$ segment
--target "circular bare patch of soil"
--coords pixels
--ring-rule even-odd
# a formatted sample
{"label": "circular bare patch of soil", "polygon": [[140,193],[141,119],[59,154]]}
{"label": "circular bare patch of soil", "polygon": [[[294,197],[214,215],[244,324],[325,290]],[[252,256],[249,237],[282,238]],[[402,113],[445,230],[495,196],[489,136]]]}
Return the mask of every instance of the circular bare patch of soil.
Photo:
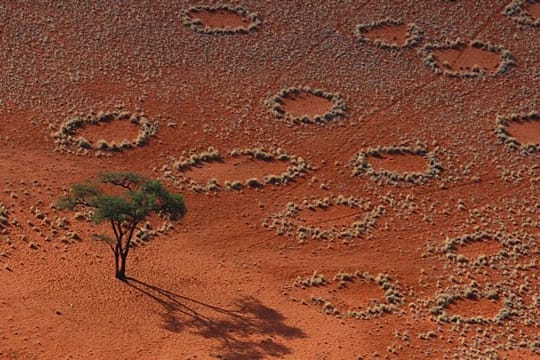
{"label": "circular bare patch of soil", "polygon": [[226,156],[222,156],[215,148],[209,148],[206,152],[185,156],[173,162],[173,172],[168,167],[164,168],[167,177],[181,187],[186,186],[191,190],[197,192],[218,191],[223,189],[234,190],[241,190],[245,188],[259,188],[269,184],[277,185],[290,183],[296,178],[302,176],[312,168],[305,162],[303,158],[288,154],[280,149],[269,151],[262,149],[253,149],[233,150]]}
{"label": "circular bare patch of soil", "polygon": [[264,222],[264,227],[273,228],[280,235],[294,235],[302,244],[308,238],[320,240],[331,240],[340,239],[346,242],[353,238],[361,237],[376,226],[377,221],[385,212],[383,205],[376,206],[367,201],[352,197],[345,197],[341,195],[336,198],[327,198],[309,201],[305,200],[301,205],[290,202],[282,212],[270,215]]}
{"label": "circular bare patch of soil", "polygon": [[513,0],[504,10],[504,14],[518,23],[535,27],[540,27],[540,0]]}
{"label": "circular bare patch of soil", "polygon": [[354,168],[353,175],[358,175],[367,174],[376,178],[384,177],[392,181],[405,181],[420,184],[428,179],[436,177],[440,172],[442,168],[438,159],[433,152],[429,152],[422,147],[396,146],[398,147],[381,147],[369,149],[358,154],[353,164]]}
{"label": "circular bare patch of soil", "polygon": [[358,40],[364,42],[370,42],[384,49],[396,49],[415,46],[423,39],[424,32],[414,23],[406,25],[402,21],[387,18],[380,21],[373,22],[366,24],[361,24],[357,26],[356,33]]}
{"label": "circular bare patch of soil", "polygon": [[304,303],[309,303],[321,307],[321,312],[325,314],[348,318],[365,319],[370,319],[394,312],[398,307],[404,303],[404,297],[397,284],[386,274],[379,274],[375,276],[368,273],[357,272],[353,273],[339,272],[330,280],[325,279],[324,275],[314,272],[312,276],[307,278],[298,277],[294,282],[290,292],[291,297]]}
{"label": "circular bare patch of soil", "polygon": [[481,288],[477,283],[473,282],[469,285],[459,285],[453,286],[442,291],[437,294],[434,301],[434,305],[430,310],[432,314],[437,316],[437,321],[451,323],[488,324],[501,324],[506,320],[512,317],[519,315],[523,307],[523,301],[509,287],[502,283],[492,284],[487,287]]}
{"label": "circular bare patch of soil", "polygon": [[534,111],[527,114],[514,114],[507,116],[498,116],[497,119],[495,131],[497,136],[503,143],[511,148],[521,149],[526,152],[536,152],[540,151],[540,115]]}
{"label": "circular bare patch of soil", "polygon": [[535,249],[535,244],[534,237],[523,234],[510,234],[502,232],[492,233],[480,233],[469,234],[446,240],[441,249],[442,253],[446,254],[448,259],[459,264],[476,266],[485,265],[489,265],[503,261],[507,259],[514,259],[518,257],[527,255]]}
{"label": "circular bare patch of soil", "polygon": [[53,136],[58,147],[58,149],[70,152],[77,150],[78,153],[84,152],[89,149],[107,151],[120,151],[146,145],[151,137],[156,133],[156,128],[145,116],[132,114],[127,112],[112,112],[71,119],[63,123],[58,131]]}
{"label": "circular bare patch of soil", "polygon": [[453,77],[459,77],[463,78],[483,76],[488,75],[493,76],[503,74],[509,70],[515,63],[512,54],[501,46],[493,45],[475,40],[467,44],[460,40],[438,44],[428,44],[421,49],[424,56],[423,62],[437,73]]}
{"label": "circular bare patch of soil", "polygon": [[347,108],[344,100],[338,93],[331,93],[321,89],[313,89],[309,87],[302,87],[300,88],[292,87],[281,90],[278,94],[267,99],[266,104],[272,113],[279,118],[286,118],[296,123],[302,122],[309,123],[330,121],[339,116],[344,115]]}
{"label": "circular bare patch of soil", "polygon": [[256,31],[262,22],[257,13],[251,13],[245,8],[241,6],[226,5],[214,6],[199,5],[190,8],[182,12],[182,20],[184,25],[188,26],[193,30],[200,33],[209,34],[238,34],[248,33],[252,31]]}

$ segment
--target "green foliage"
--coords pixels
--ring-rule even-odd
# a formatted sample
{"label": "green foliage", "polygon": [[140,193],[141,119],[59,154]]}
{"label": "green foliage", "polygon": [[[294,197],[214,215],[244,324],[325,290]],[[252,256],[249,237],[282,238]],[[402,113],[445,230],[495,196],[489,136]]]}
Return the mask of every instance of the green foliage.
{"label": "green foliage", "polygon": [[63,209],[74,210],[79,207],[93,208],[92,220],[97,224],[105,222],[110,222],[114,234],[114,238],[104,234],[96,235],[96,239],[102,240],[108,244],[115,255],[116,277],[125,279],[125,264],[135,229],[150,213],[156,213],[174,220],[182,218],[187,212],[182,194],[170,193],[160,181],[150,179],[130,172],[109,172],[101,175],[96,181],[72,185],[71,194],[60,198],[58,202],[58,207]]}

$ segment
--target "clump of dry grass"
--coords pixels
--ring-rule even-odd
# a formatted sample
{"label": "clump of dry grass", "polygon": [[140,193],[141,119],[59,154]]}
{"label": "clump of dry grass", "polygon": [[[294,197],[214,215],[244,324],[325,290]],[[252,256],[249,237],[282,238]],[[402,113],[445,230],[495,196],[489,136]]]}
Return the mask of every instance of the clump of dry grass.
{"label": "clump of dry grass", "polygon": [[386,18],[381,20],[375,21],[365,24],[358,25],[355,33],[358,40],[362,42],[372,42],[377,46],[384,49],[399,49],[409,47],[413,47],[419,44],[424,39],[424,31],[418,27],[414,22],[407,25],[407,36],[405,41],[403,44],[389,43],[381,39],[372,40],[365,36],[365,34],[372,30],[380,28],[403,25],[403,21],[390,18]]}
{"label": "clump of dry grass", "polygon": [[513,0],[504,8],[503,14],[517,22],[521,24],[536,27],[540,27],[540,18],[536,18],[531,15],[527,10],[527,6],[532,4],[536,4],[540,3],[540,0]]}
{"label": "clump of dry grass", "polygon": [[[330,121],[337,117],[344,115],[347,109],[347,106],[344,100],[339,93],[332,93],[322,89],[314,89],[308,86],[302,87],[291,87],[283,89],[276,95],[272,96],[265,100],[265,104],[273,115],[281,119],[287,119],[295,123],[321,123]],[[289,98],[294,98],[302,93],[306,93],[329,100],[332,104],[332,106],[330,110],[313,118],[306,116],[298,117],[286,112],[283,106],[284,99]]]}
{"label": "clump of dry grass", "polygon": [[[101,113],[95,115],[92,114],[85,117],[79,117],[70,119],[63,123],[58,131],[53,134],[58,150],[72,152],[74,146],[78,153],[84,152],[90,149],[101,151],[109,151],[118,152],[136,147],[140,147],[147,144],[151,136],[155,135],[157,130],[157,126],[149,121],[145,116],[133,114],[123,111],[119,112]],[[100,140],[93,145],[89,140],[81,136],[76,136],[77,129],[92,125],[96,125],[100,123],[106,123],[120,120],[126,120],[138,126],[140,131],[136,139],[123,141],[119,144],[114,143],[110,143],[105,140]]]}
{"label": "clump of dry grass", "polygon": [[[439,159],[436,155],[435,151],[429,152],[425,147],[418,145],[414,147],[405,145],[400,146],[378,147],[359,152],[353,162],[353,175],[363,175],[365,174],[377,179],[384,178],[392,182],[410,182],[416,184],[421,184],[430,179],[437,177],[443,169]],[[426,170],[423,172],[399,173],[384,169],[376,170],[372,167],[369,161],[369,157],[376,157],[386,154],[414,155],[426,158],[427,166]]]}
{"label": "clump of dry grass", "polygon": [[[206,152],[186,154],[178,159],[172,159],[172,169],[167,165],[163,167],[166,178],[174,182],[177,186],[182,187],[187,186],[191,191],[198,192],[216,192],[224,189],[227,190],[236,191],[248,188],[261,188],[267,185],[283,185],[292,182],[297,178],[314,169],[301,157],[290,154],[280,148],[268,150],[261,148],[234,149],[224,156],[216,149],[211,146]],[[221,181],[213,178],[209,180],[207,184],[203,184],[199,183],[183,174],[190,169],[207,165],[217,162],[226,162],[228,157],[237,158],[243,156],[260,161],[277,162],[288,164],[287,168],[282,173],[276,174],[267,174],[262,179],[250,178],[246,180],[230,179]]]}
{"label": "clump of dry grass", "polygon": [[4,203],[0,201],[0,229],[3,229],[9,225],[8,217],[9,213],[9,211],[6,205],[4,205]]}
{"label": "clump of dry grass", "polygon": [[[188,9],[181,12],[181,18],[184,25],[191,28],[194,31],[204,34],[245,34],[250,32],[257,31],[262,23],[262,20],[259,14],[249,12],[245,7],[226,4],[217,6],[203,5],[193,6]],[[196,18],[196,14],[201,12],[207,12],[211,13],[228,12],[233,13],[249,21],[248,25],[234,28],[224,27],[226,28],[206,27],[201,20]]]}
{"label": "clump of dry grass", "polygon": [[517,139],[507,132],[507,127],[513,122],[531,122],[533,121],[540,122],[540,116],[537,111],[532,111],[526,114],[513,114],[501,116],[502,115],[497,116],[496,125],[494,130],[496,135],[503,144],[512,149],[518,149],[525,153],[534,153],[540,151],[540,144],[530,143],[523,144]]}
{"label": "clump of dry grass", "polygon": [[[302,204],[298,204],[291,202],[287,204],[284,210],[276,214],[271,214],[264,220],[263,225],[268,228],[274,229],[278,235],[292,235],[302,243],[309,238],[316,240],[334,240],[339,239],[346,243],[351,239],[361,237],[368,233],[372,229],[376,227],[378,219],[385,214],[385,207],[381,205],[373,205],[371,202],[358,198],[340,195],[335,198],[328,197],[322,199],[304,200]],[[328,226],[322,227],[318,224],[304,224],[299,222],[298,219],[302,212],[313,211],[318,211],[341,206],[359,210],[357,215],[351,218],[351,225],[339,227],[333,226]]]}
{"label": "clump of dry grass", "polygon": [[[483,42],[478,40],[472,40],[467,44],[459,38],[453,41],[446,41],[442,43],[428,43],[420,50],[423,55],[423,63],[438,74],[443,74],[451,77],[466,78],[477,77],[489,75],[493,76],[505,74],[511,67],[515,65],[515,61],[512,53],[501,46]],[[435,57],[434,51],[439,50],[446,50],[450,49],[461,50],[465,49],[468,45],[469,46],[500,55],[501,61],[496,71],[492,73],[488,74],[479,66],[473,68],[469,71],[454,71],[444,65],[446,64],[440,64]]]}

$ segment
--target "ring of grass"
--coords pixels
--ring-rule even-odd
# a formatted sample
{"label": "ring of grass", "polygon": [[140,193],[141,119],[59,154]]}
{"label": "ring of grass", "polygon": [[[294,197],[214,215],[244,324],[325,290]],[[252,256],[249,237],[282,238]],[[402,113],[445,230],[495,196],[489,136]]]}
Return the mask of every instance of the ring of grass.
{"label": "ring of grass", "polygon": [[[487,266],[509,259],[514,259],[528,254],[535,245],[534,239],[529,236],[518,234],[510,234],[503,232],[490,233],[488,232],[476,232],[478,233],[468,234],[446,240],[443,246],[441,247],[440,252],[446,255],[448,259],[455,263],[473,266]],[[488,256],[484,255],[480,255],[475,259],[470,259],[457,253],[458,247],[484,240],[488,240],[497,241],[503,248],[496,254]]]}
{"label": "ring of grass", "polygon": [[356,27],[356,36],[359,41],[372,43],[381,48],[386,49],[398,49],[417,46],[424,38],[424,31],[418,27],[415,23],[408,24],[407,37],[404,44],[389,43],[378,39],[373,41],[364,35],[371,30],[387,26],[396,26],[403,25],[402,21],[389,18],[384,18],[386,19],[371,22],[366,24],[361,24]]}
{"label": "ring of grass", "polygon": [[[501,283],[497,284],[490,284],[489,287],[482,288],[474,281],[469,285],[455,285],[437,293],[434,299],[434,304],[430,310],[431,314],[437,317],[436,321],[444,323],[490,324],[501,324],[506,320],[520,315],[524,307],[523,300],[515,294],[513,290]],[[447,312],[448,307],[458,301],[463,300],[474,300],[479,298],[484,298],[492,300],[502,300],[502,306],[500,310],[495,316],[488,318],[480,316],[472,317],[466,317],[458,314],[453,316]]]}
{"label": "ring of grass", "polygon": [[[434,152],[428,152],[424,147],[396,146],[384,147],[371,148],[365,151],[359,152],[356,158],[353,162],[353,176],[366,174],[374,178],[379,178],[384,177],[391,181],[404,181],[419,184],[423,183],[432,178],[437,177],[442,170],[441,164]],[[373,168],[369,162],[369,157],[380,155],[381,153],[396,154],[406,154],[426,157],[428,164],[427,170],[423,172],[399,173],[383,169],[378,171]]]}
{"label": "ring of grass", "polygon": [[540,152],[540,144],[531,143],[529,144],[522,144],[514,137],[508,133],[506,129],[508,125],[512,122],[517,121],[540,121],[540,116],[535,110],[527,114],[513,114],[505,116],[497,116],[495,131],[495,133],[499,140],[509,148],[522,150],[523,152],[530,153]]}
{"label": "ring of grass", "polygon": [[[85,117],[79,117],[70,119],[63,123],[60,128],[53,136],[59,149],[70,152],[70,147],[74,146],[80,151],[92,149],[94,150],[119,152],[125,150],[143,146],[147,144],[151,136],[155,135],[157,129],[145,116],[132,114],[128,112],[112,112],[110,113],[101,113],[97,115],[89,115]],[[131,141],[125,140],[121,144],[111,143],[104,140],[99,140],[96,144],[92,144],[87,138],[75,136],[78,129],[90,125],[95,125],[101,122],[106,123],[116,120],[127,120],[139,126],[140,130],[137,138]]]}
{"label": "ring of grass", "polygon": [[[302,244],[308,238],[316,240],[332,240],[339,239],[345,242],[352,238],[356,238],[361,237],[375,227],[379,218],[385,213],[385,209],[383,205],[374,206],[368,201],[353,197],[347,197],[340,195],[335,199],[327,198],[314,200],[310,201],[306,200],[300,205],[290,202],[282,212],[269,216],[265,221],[263,225],[268,228],[275,229],[278,235],[294,235]],[[323,229],[316,226],[307,226],[298,224],[295,220],[300,212],[307,210],[326,209],[333,206],[345,206],[365,213],[364,217],[360,220],[353,222],[349,227],[343,226],[341,228]]]}
{"label": "ring of grass", "polygon": [[501,61],[497,70],[491,74],[486,74],[484,70],[479,67],[472,69],[472,71],[454,71],[447,69],[441,69],[440,65],[435,58],[434,51],[437,50],[446,50],[451,49],[460,50],[468,45],[460,39],[453,41],[447,41],[443,43],[430,43],[421,48],[420,51],[423,56],[423,63],[430,68],[436,73],[445,75],[450,77],[467,78],[485,76],[495,76],[505,74],[515,63],[514,58],[510,51],[506,50],[504,47],[482,42],[478,40],[474,40],[469,43],[469,46],[501,55]]}
{"label": "ring of grass", "polygon": [[[384,292],[384,301],[374,301],[374,304],[361,310],[348,310],[344,312],[338,308],[327,299],[311,296],[310,301],[312,304],[321,306],[321,313],[342,317],[360,319],[364,320],[379,317],[386,314],[395,312],[404,302],[404,296],[397,285],[388,274],[380,273],[376,277],[367,272],[357,272],[353,273],[338,272],[332,280],[340,283],[339,288],[343,288],[354,282],[371,283],[377,284]],[[329,285],[324,276],[315,272],[311,277],[307,279],[297,278],[293,285],[300,288],[305,289],[312,286],[321,287]]]}
{"label": "ring of grass", "polygon": [[526,4],[540,3],[540,0],[514,0],[504,8],[503,14],[515,21],[521,24],[530,26],[535,27],[540,27],[540,19],[535,18],[529,13],[525,7]]}
{"label": "ring of grass", "polygon": [[[204,34],[245,34],[251,32],[257,31],[262,23],[262,21],[259,14],[249,12],[245,7],[225,4],[216,6],[201,5],[190,7],[189,9],[181,11],[181,18],[184,25],[190,27],[193,31]],[[192,12],[217,12],[219,11],[225,11],[232,12],[250,21],[250,23],[247,27],[225,28],[206,28],[202,22],[197,20],[194,20],[188,15]]]}
{"label": "ring of grass", "polygon": [[[198,192],[216,192],[224,189],[234,191],[241,190],[247,188],[260,188],[269,184],[278,185],[286,184],[303,175],[313,168],[301,157],[289,154],[279,148],[274,150],[267,151],[261,148],[249,148],[247,149],[234,149],[229,152],[229,156],[234,157],[247,156],[253,159],[264,161],[276,161],[287,162],[291,165],[282,174],[267,174],[263,179],[251,178],[244,182],[237,180],[228,180],[221,184],[215,179],[210,179],[207,184],[201,184],[185,176],[178,177],[166,166],[164,169],[166,173],[166,177],[170,179],[179,186],[187,186],[191,191]],[[193,153],[174,160],[172,166],[173,170],[183,172],[191,168],[215,162],[223,161],[224,157],[215,148],[211,147],[206,151],[199,153]]]}
{"label": "ring of grass", "polygon": [[[302,87],[291,87],[283,89],[277,94],[267,99],[265,103],[271,113],[279,119],[287,119],[295,123],[321,123],[328,122],[339,116],[344,116],[347,109],[347,106],[340,94],[328,92],[322,89],[314,89],[308,86]],[[311,117],[305,116],[301,117],[295,116],[285,111],[283,107],[283,99],[292,95],[297,95],[303,92],[316,96],[321,97],[332,102],[332,108],[327,112],[312,119]]]}

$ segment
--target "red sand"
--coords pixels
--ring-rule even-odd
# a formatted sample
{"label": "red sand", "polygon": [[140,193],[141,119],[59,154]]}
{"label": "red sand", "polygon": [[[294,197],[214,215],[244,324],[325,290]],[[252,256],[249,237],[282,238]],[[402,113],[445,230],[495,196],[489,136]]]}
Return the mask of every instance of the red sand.
{"label": "red sand", "polygon": [[[485,2],[430,1],[411,9],[395,1],[349,2],[337,1],[247,2],[245,7],[264,18],[260,30],[243,36],[203,35],[183,25],[177,16],[194,2],[161,0],[149,2],[77,2],[69,6],[57,1],[4,2],[0,60],[0,201],[7,206],[9,225],[0,231],[0,359],[305,359],[413,359],[472,358],[467,351],[482,351],[509,343],[508,359],[536,359],[531,349],[516,349],[520,342],[532,344],[538,335],[535,327],[525,325],[522,318],[509,319],[489,330],[496,339],[460,344],[461,333],[476,333],[476,326],[436,323],[429,310],[439,286],[449,286],[452,282],[515,280],[516,288],[538,271],[522,266],[540,259],[532,250],[525,258],[510,258],[485,276],[470,268],[464,275],[443,255],[427,251],[452,237],[475,230],[494,231],[504,228],[530,231],[522,225],[539,218],[538,155],[504,149],[493,132],[497,114],[510,114],[534,107],[540,45],[537,30],[519,26],[500,13],[509,1]],[[106,225],[96,226],[49,206],[72,185],[108,170],[131,171],[157,178],[164,176],[162,167],[185,151],[209,148],[280,147],[317,166],[318,182],[298,181],[286,187],[265,187],[257,191],[223,192],[213,195],[185,192],[188,214],[174,229],[131,251],[126,274],[134,279],[124,284],[113,277],[113,255],[107,246],[92,240],[91,233],[110,231]],[[354,33],[357,24],[380,20],[383,15],[421,24],[431,39],[485,39],[510,49],[517,59],[515,68],[499,77],[481,79],[451,79],[433,74],[416,51],[391,52],[359,45]],[[389,274],[401,284],[406,302],[400,312],[369,320],[343,319],[321,314],[320,308],[292,302],[283,289],[296,277],[316,270],[332,275],[343,269]],[[387,214],[369,238],[336,246],[279,235],[261,225],[268,215],[282,210],[288,203],[341,194],[363,198],[385,206]],[[160,122],[159,130],[146,146],[102,157],[57,152],[51,134],[67,119],[94,111],[113,111],[119,107],[131,112],[144,111],[149,120]],[[351,175],[351,162],[360,149],[416,141],[439,147],[444,171],[424,186],[379,184],[370,179]],[[346,120],[327,124],[293,124],[276,120],[262,103],[277,90],[303,83],[345,95],[349,109]],[[335,291],[336,300],[355,306],[353,292],[363,301],[361,286]],[[491,315],[500,308],[464,305],[457,310]],[[539,323],[538,308],[530,308],[525,315]],[[418,334],[434,330],[436,337],[425,341]],[[457,209],[458,198],[466,201],[466,211]],[[38,220],[33,209],[38,208],[46,217]],[[327,103],[315,107],[317,113],[329,108]],[[82,240],[68,240],[76,232]],[[58,225],[65,216],[67,229]],[[536,286],[526,296],[540,292]],[[503,171],[516,176],[504,179]]]}
{"label": "red sand", "polygon": [[525,8],[526,10],[533,18],[538,19],[540,18],[540,2],[536,2],[534,3],[525,5]]}
{"label": "red sand", "polygon": [[426,171],[427,167],[426,157],[412,154],[395,154],[381,153],[381,156],[369,156],[367,160],[372,167],[376,171],[386,170],[399,173],[411,173],[418,172],[420,173]]}
{"label": "red sand", "polygon": [[225,10],[217,10],[215,11],[192,11],[188,14],[194,19],[200,19],[204,27],[209,28],[231,28],[244,27],[250,22],[240,15],[234,12]]}
{"label": "red sand", "polygon": [[514,121],[510,122],[507,128],[508,133],[513,137],[517,139],[520,144],[540,144],[540,120],[534,120],[532,121]]}
{"label": "red sand", "polygon": [[436,50],[434,52],[436,59],[442,64],[447,61],[451,70],[456,71],[470,71],[473,67],[477,66],[486,71],[491,73],[496,71],[501,61],[501,58],[499,54],[477,48],[471,46],[467,46],[461,50],[456,49]]}
{"label": "red sand", "polygon": [[306,116],[312,119],[319,115],[323,115],[332,109],[333,105],[331,101],[319,96],[314,95],[306,92],[301,92],[300,94],[288,96],[283,99],[283,109],[288,113],[295,117],[301,117]]}
{"label": "red sand", "polygon": [[127,119],[122,119],[120,120],[115,120],[108,122],[100,122],[95,125],[92,124],[88,124],[83,127],[76,130],[75,137],[83,137],[89,140],[94,145],[100,140],[104,140],[110,143],[120,144],[125,140],[132,143],[138,136],[139,132],[142,129],[136,124],[132,123]]}
{"label": "red sand", "polygon": [[372,29],[365,33],[364,36],[373,41],[378,40],[386,42],[384,43],[392,44],[403,45],[407,38],[407,25],[403,24],[404,25],[383,26]]}

